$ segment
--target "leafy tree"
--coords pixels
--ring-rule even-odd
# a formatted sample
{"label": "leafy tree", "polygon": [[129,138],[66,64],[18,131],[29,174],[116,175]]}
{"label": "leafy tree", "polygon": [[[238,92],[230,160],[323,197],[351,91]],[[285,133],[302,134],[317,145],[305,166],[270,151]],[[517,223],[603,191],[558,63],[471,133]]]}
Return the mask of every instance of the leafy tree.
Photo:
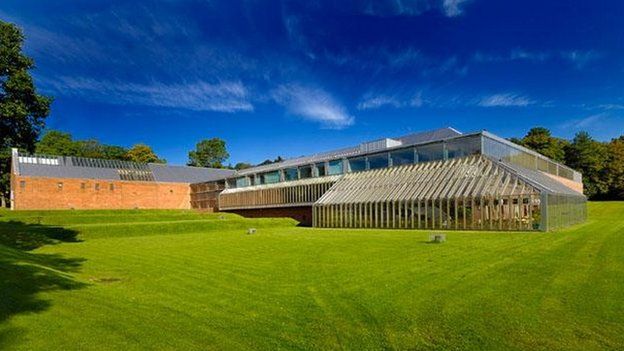
{"label": "leafy tree", "polygon": [[606,145],[595,140],[586,132],[578,132],[572,141],[566,148],[565,159],[567,165],[579,171],[583,174],[583,182],[586,195],[591,198],[598,198],[605,195],[608,190],[607,170],[608,150]]}
{"label": "leafy tree", "polygon": [[127,153],[127,157],[130,161],[142,163],[166,163],[165,159],[160,159],[155,153],[149,145],[139,143],[134,145]]}
{"label": "leafy tree", "polygon": [[284,159],[280,156],[276,156],[278,157],[273,160],[268,159],[257,165],[260,166],[265,165],[282,162]]}
{"label": "leafy tree", "polygon": [[22,48],[24,37],[20,29],[11,23],[0,21],[0,172],[3,176],[0,180],[0,201],[5,207],[10,187],[8,174],[10,174],[10,147],[16,147],[32,152],[35,148],[35,143],[50,111],[51,98],[37,93],[31,76],[29,72],[34,66],[34,61],[22,53]]}
{"label": "leafy tree", "polygon": [[616,139],[613,139],[608,145],[609,155],[606,174],[607,174],[610,188],[609,193],[610,197],[614,199],[624,199],[624,135]]}
{"label": "leafy tree", "polygon": [[203,140],[196,144],[196,149],[189,152],[189,159],[188,166],[223,168],[223,163],[229,158],[229,154],[227,151],[225,141],[217,138]]}
{"label": "leafy tree", "polygon": [[75,156],[78,152],[78,146],[73,139],[71,134],[55,130],[50,130],[45,133],[41,139],[36,144],[36,153],[47,155],[70,156]]}
{"label": "leafy tree", "polygon": [[128,161],[131,159],[128,155],[129,150],[123,147],[114,145],[102,145],[102,150],[103,158],[107,159],[120,160]]}
{"label": "leafy tree", "polygon": [[[523,138],[519,140],[520,144],[556,161],[563,162],[565,158],[565,148],[568,143],[567,141],[552,136],[550,130],[542,127],[534,127],[528,131],[528,132]],[[518,143],[518,138],[513,141]]]}
{"label": "leafy tree", "polygon": [[238,162],[234,167],[235,170],[241,170],[253,167],[253,165],[249,163],[242,162]]}

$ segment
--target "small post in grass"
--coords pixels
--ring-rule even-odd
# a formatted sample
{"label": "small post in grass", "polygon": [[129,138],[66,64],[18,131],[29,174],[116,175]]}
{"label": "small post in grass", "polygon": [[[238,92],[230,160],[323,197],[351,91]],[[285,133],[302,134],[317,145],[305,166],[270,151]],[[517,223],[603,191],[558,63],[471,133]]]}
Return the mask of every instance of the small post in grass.
{"label": "small post in grass", "polygon": [[446,241],[446,234],[440,233],[431,233],[429,237],[431,243],[442,243]]}

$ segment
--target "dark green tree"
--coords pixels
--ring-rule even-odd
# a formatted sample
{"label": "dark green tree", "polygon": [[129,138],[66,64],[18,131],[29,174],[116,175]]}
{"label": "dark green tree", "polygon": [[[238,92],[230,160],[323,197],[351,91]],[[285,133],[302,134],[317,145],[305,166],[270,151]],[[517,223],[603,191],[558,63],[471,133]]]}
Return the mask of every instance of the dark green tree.
{"label": "dark green tree", "polygon": [[45,123],[45,119],[50,113],[51,98],[38,94],[29,71],[34,67],[34,61],[22,53],[22,48],[24,37],[20,29],[11,23],[0,21],[0,172],[3,176],[0,180],[0,201],[5,207],[10,188],[9,180],[10,160],[10,147],[16,147],[31,152],[35,151],[35,144]]}
{"label": "dark green tree", "polygon": [[579,171],[583,174],[583,184],[585,189],[585,193],[589,198],[596,199],[603,197],[607,194],[609,187],[609,183],[607,177],[608,150],[607,145],[594,140],[587,132],[578,132],[565,151],[565,163],[570,167]]}
{"label": "dark green tree", "polygon": [[253,165],[249,163],[242,162],[238,162],[234,167],[235,170],[241,170],[253,167]]}
{"label": "dark green tree", "polygon": [[223,168],[223,163],[229,158],[229,154],[227,151],[225,141],[217,138],[203,140],[196,144],[196,149],[189,152],[189,159],[188,166]]}
{"label": "dark green tree", "polygon": [[166,163],[165,159],[160,159],[152,149],[151,147],[145,144],[140,143],[135,145],[126,153],[127,159],[134,162],[143,163]]}
{"label": "dark green tree", "polygon": [[556,161],[563,162],[565,159],[565,148],[568,143],[566,140],[558,138],[552,136],[550,130],[542,127],[534,127],[528,131],[528,132],[521,140],[515,139],[513,141],[518,143]]}
{"label": "dark green tree", "polygon": [[614,139],[608,144],[609,156],[607,164],[606,173],[609,184],[609,197],[612,199],[617,199],[624,200],[624,135]]}
{"label": "dark green tree", "polygon": [[35,152],[38,154],[47,155],[70,156],[75,156],[78,152],[78,146],[70,133],[54,130],[48,130],[36,144]]}

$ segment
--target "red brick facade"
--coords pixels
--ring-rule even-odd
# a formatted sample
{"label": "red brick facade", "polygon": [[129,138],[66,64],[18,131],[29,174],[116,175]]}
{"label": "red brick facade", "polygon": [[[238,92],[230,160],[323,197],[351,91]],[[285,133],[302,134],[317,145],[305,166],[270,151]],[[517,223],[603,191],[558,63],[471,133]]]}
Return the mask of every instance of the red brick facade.
{"label": "red brick facade", "polygon": [[11,182],[13,193],[13,208],[17,210],[50,209],[184,209],[190,209],[190,187],[188,183],[174,183],[139,181],[120,181],[89,179],[75,179],[19,176],[13,175]]}

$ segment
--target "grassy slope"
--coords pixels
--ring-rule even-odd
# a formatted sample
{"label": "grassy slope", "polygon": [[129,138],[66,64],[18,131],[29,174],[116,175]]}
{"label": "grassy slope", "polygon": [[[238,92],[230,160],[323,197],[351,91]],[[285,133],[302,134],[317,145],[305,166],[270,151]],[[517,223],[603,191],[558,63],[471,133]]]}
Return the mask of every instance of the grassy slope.
{"label": "grassy slope", "polygon": [[[588,224],[556,233],[503,233],[449,232],[447,244],[426,244],[427,231],[341,230],[298,228],[289,220],[245,220],[228,214],[225,218],[185,211],[13,213],[0,212],[1,232],[53,230],[45,225],[61,224],[84,241],[43,246],[30,252],[10,247],[10,240],[0,246],[0,293],[10,298],[0,301],[0,349],[326,349],[330,348],[359,349],[573,349],[584,350],[623,349],[624,340],[624,203],[591,203]],[[245,235],[245,227],[259,227],[257,235]],[[11,226],[1,223],[12,219],[20,222]]]}

